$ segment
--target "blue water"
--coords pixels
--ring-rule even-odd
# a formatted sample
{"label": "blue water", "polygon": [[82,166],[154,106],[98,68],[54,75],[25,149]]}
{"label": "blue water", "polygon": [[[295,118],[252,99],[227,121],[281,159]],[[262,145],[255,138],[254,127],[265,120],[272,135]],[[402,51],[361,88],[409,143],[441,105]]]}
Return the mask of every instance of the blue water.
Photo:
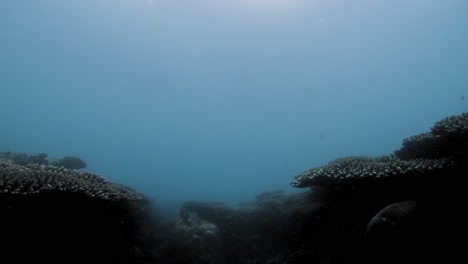
{"label": "blue water", "polygon": [[78,156],[88,163],[87,171],[99,174],[112,181],[127,185],[153,198],[163,207],[190,200],[225,202],[232,205],[254,199],[255,195],[270,190],[298,191],[287,185],[293,176],[305,170],[343,156],[356,155],[376,156],[389,154],[400,147],[403,138],[426,131],[439,119],[468,110],[468,0],[458,0],[149,0],[0,0],[0,151],[36,153],[45,152],[51,157]]}

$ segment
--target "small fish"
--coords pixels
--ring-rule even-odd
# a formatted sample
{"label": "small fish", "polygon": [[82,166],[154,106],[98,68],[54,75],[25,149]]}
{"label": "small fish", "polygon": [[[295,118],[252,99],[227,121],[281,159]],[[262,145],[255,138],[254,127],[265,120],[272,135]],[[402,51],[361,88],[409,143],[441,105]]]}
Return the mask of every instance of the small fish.
{"label": "small fish", "polygon": [[320,133],[320,138],[321,140],[325,140],[326,138],[326,134],[323,132]]}

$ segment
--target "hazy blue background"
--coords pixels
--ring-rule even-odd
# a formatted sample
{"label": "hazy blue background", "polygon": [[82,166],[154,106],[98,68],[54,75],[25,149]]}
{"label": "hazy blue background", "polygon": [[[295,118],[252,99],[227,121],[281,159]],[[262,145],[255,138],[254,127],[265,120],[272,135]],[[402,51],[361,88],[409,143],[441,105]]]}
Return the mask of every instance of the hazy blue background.
{"label": "hazy blue background", "polygon": [[0,150],[33,153],[47,152],[50,157],[79,156],[89,164],[86,170],[100,174],[112,181],[128,185],[156,199],[164,206],[186,200],[237,202],[252,200],[259,192],[278,189],[294,191],[287,183],[298,173],[340,157],[351,155],[385,155],[400,147],[403,138],[426,131],[439,119],[468,110],[468,77],[468,0],[152,0],[0,0]]}

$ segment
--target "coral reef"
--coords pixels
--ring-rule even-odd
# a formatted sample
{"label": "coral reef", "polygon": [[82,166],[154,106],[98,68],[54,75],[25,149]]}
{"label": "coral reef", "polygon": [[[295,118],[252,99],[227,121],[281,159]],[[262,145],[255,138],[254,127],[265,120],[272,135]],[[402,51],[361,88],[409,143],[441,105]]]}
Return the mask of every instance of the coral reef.
{"label": "coral reef", "polygon": [[132,263],[155,258],[158,251],[153,248],[164,234],[161,230],[160,221],[154,213],[152,201],[119,185],[111,183],[99,176],[85,172],[47,165],[29,164],[24,166],[14,163],[10,160],[0,160],[0,221],[2,227],[0,262],[9,261],[109,261],[123,263]]}
{"label": "coral reef", "polygon": [[[226,263],[223,253],[223,243],[220,230],[214,223],[200,219],[192,213],[185,211],[187,216],[177,223],[171,235],[173,244],[174,247],[183,248],[185,253],[180,255],[171,257],[172,261],[180,263],[206,263],[221,264]],[[188,217],[191,213],[193,216]]]}
{"label": "coral reef", "polygon": [[87,166],[86,162],[81,159],[77,157],[71,156],[66,156],[60,159],[48,159],[48,155],[45,153],[40,153],[35,155],[31,155],[26,153],[18,153],[8,151],[10,152],[0,152],[0,158],[10,160],[17,164],[22,165],[32,164],[45,165],[51,165],[59,167],[63,167],[69,169],[82,169]]}
{"label": "coral reef", "polygon": [[403,147],[394,152],[394,156],[373,158],[369,157],[348,157],[335,160],[324,166],[308,170],[296,176],[289,184],[295,187],[308,187],[316,185],[343,184],[347,182],[369,181],[392,177],[415,177],[420,176],[425,177],[429,174],[433,175],[438,172],[442,172],[451,169],[455,163],[459,162],[463,163],[466,159],[468,155],[468,113],[462,113],[464,114],[451,116],[435,123],[429,132],[410,137],[403,140]]}
{"label": "coral reef", "polygon": [[289,184],[296,187],[312,187],[312,193],[317,186],[328,190],[328,206],[326,212],[328,219],[328,235],[336,238],[331,244],[334,261],[382,261],[467,260],[463,250],[453,238],[453,234],[468,235],[468,229],[464,223],[468,221],[468,217],[459,212],[467,198],[464,191],[464,176],[468,168],[468,113],[449,117],[435,123],[430,132],[420,134],[403,140],[403,147],[387,157],[348,157],[335,160],[324,166],[308,170],[296,176]]}
{"label": "coral reef", "polygon": [[82,169],[86,167],[88,165],[83,160],[77,157],[69,156],[65,156],[64,158],[52,160],[49,163],[50,165],[67,168],[68,169]]}
{"label": "coral reef", "polygon": [[468,236],[468,217],[464,211],[467,198],[464,181],[468,165],[468,112],[436,122],[429,132],[404,139],[402,148],[395,151],[393,155],[381,157],[347,157],[337,159],[323,166],[308,170],[298,175],[289,183],[294,187],[311,187],[300,193],[291,193],[280,190],[262,193],[256,196],[256,200],[233,207],[217,202],[186,202],[181,206],[178,222],[169,223],[160,215],[151,200],[132,189],[109,181],[100,176],[75,169],[86,165],[79,158],[69,157],[60,160],[48,160],[46,154],[32,155],[4,152],[0,154],[0,226],[4,227],[0,239],[0,262],[15,261],[107,261],[125,263],[219,263],[223,264],[252,263],[276,264],[399,261],[468,261],[465,245],[456,238]]}
{"label": "coral reef", "polygon": [[97,175],[82,171],[74,170],[48,165],[28,164],[24,166],[16,164],[7,160],[0,160],[0,193],[21,194],[30,194],[39,193],[45,191],[58,191],[79,192],[88,196],[106,200],[117,200],[121,199],[130,200],[143,200],[143,197],[116,184],[112,183]]}
{"label": "coral reef", "polygon": [[396,157],[403,160],[418,159],[434,159],[450,157],[457,159],[465,158],[468,152],[468,148],[467,144],[468,140],[468,112],[458,115],[454,115],[443,119],[435,123],[431,129],[431,131],[417,135],[404,139],[402,148],[394,152]]}
{"label": "coral reef", "polygon": [[[325,259],[330,253],[322,249],[326,240],[318,238],[323,233],[320,229],[323,222],[319,213],[325,205],[321,203],[318,193],[313,194],[309,192],[297,193],[290,193],[283,191],[275,191],[260,194],[254,202],[241,204],[237,207],[229,207],[222,203],[216,203],[188,202],[183,204],[180,223],[188,222],[189,227],[193,223],[209,223],[216,226],[217,233],[216,248],[221,249],[210,254],[212,246],[207,245],[200,247],[198,242],[190,239],[181,240],[176,244],[185,246],[184,252],[193,252],[187,258],[177,263],[195,263],[203,252],[205,259],[216,259],[216,263],[293,263],[292,260],[297,261],[303,259]],[[299,248],[305,245],[309,246],[311,250],[303,250]]]}
{"label": "coral reef", "polygon": [[48,165],[48,161],[47,159],[48,155],[45,153],[41,153],[34,155],[30,155],[25,153],[7,152],[0,152],[0,158],[11,160],[15,163],[22,165],[31,164]]}
{"label": "coral reef", "polygon": [[318,185],[343,184],[347,182],[366,181],[378,180],[380,178],[423,175],[432,172],[440,170],[451,165],[451,160],[446,158],[436,159],[424,159],[402,160],[394,158],[384,157],[379,158],[361,157],[347,157],[337,159],[324,166],[308,170],[296,176],[289,184],[295,187],[306,187]]}

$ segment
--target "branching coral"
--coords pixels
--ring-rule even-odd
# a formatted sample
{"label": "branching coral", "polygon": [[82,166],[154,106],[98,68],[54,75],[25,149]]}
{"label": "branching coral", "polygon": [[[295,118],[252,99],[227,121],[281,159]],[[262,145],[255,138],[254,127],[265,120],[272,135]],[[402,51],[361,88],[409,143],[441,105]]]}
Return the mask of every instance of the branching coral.
{"label": "branching coral", "polygon": [[439,159],[435,160],[421,159],[407,161],[398,159],[387,159],[363,157],[345,157],[333,161],[326,165],[308,170],[296,176],[290,183],[293,187],[306,187],[316,185],[324,185],[341,182],[360,180],[368,180],[405,175],[421,175],[427,172],[439,170],[451,163],[450,159]]}
{"label": "branching coral", "polygon": [[326,165],[308,170],[296,176],[289,184],[295,187],[306,187],[318,185],[326,185],[341,182],[353,182],[357,180],[365,180],[370,181],[383,178],[406,176],[418,176],[447,169],[458,162],[463,162],[466,158],[468,154],[468,112],[463,114],[448,117],[435,123],[430,132],[417,135],[404,139],[402,148],[394,152],[394,157],[373,158],[367,157],[348,157],[335,160]]}
{"label": "branching coral", "polygon": [[116,184],[112,183],[97,175],[82,171],[66,169],[66,168],[47,165],[29,164],[23,166],[7,160],[0,160],[0,193],[23,194],[39,193],[45,191],[62,191],[79,192],[89,196],[107,200],[121,199],[132,200],[142,200],[143,197]]}
{"label": "branching coral", "polygon": [[468,112],[460,115],[454,115],[443,119],[435,123],[430,132],[420,134],[404,139],[402,148],[394,152],[395,156],[401,159],[406,160],[421,158],[434,159],[444,157],[453,157],[456,159],[468,154]]}

